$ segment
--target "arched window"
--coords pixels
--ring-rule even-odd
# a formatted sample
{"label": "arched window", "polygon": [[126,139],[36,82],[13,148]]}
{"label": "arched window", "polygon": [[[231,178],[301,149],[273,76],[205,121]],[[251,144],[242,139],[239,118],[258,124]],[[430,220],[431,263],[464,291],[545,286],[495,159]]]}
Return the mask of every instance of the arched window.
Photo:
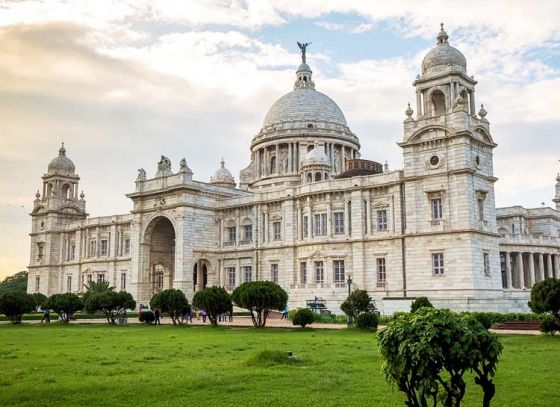
{"label": "arched window", "polygon": [[270,173],[276,173],[276,156],[272,156],[270,160]]}
{"label": "arched window", "polygon": [[307,175],[307,182],[310,183],[314,180],[312,180],[312,175],[313,174],[309,173]]}
{"label": "arched window", "polygon": [[432,101],[432,107],[433,115],[439,115],[444,114],[446,109],[445,104],[445,96],[442,91],[438,90],[437,90],[433,92],[431,97]]}
{"label": "arched window", "polygon": [[316,172],[315,175],[315,181],[321,181],[321,179],[322,177],[320,172]]}
{"label": "arched window", "polygon": [[61,193],[61,197],[65,199],[70,199],[71,195],[71,188],[70,184],[64,184],[62,187]]}
{"label": "arched window", "polygon": [[48,183],[47,186],[47,197],[51,197],[53,189],[53,185],[52,183]]}

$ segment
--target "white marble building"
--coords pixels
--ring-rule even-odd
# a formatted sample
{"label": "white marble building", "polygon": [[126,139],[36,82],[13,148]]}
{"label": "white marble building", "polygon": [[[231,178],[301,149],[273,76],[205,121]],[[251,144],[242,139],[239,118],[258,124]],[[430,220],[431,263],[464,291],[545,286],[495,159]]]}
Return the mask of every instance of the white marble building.
{"label": "white marble building", "polygon": [[[84,195],[78,195],[80,179],[63,146],[44,174],[42,193],[37,193],[32,214],[31,252],[28,292],[80,292],[89,280],[105,279],[117,288],[130,291],[140,304],[147,302],[153,293],[169,287],[180,288],[190,300],[195,290],[215,284],[231,289],[248,280],[275,280],[288,292],[291,307],[302,306],[315,296],[325,300],[328,308],[337,313],[347,294],[347,276],[352,276],[352,288],[366,289],[385,313],[408,307],[412,298],[426,295],[434,304],[454,309],[524,311],[532,283],[548,276],[558,276],[560,245],[560,211],[551,208],[525,209],[519,207],[496,209],[494,196],[493,151],[495,147],[484,108],[475,113],[475,79],[467,74],[467,62],[462,53],[448,44],[448,36],[443,29],[437,34],[437,45],[426,55],[414,84],[416,92],[416,116],[410,105],[406,111],[403,139],[398,143],[404,154],[404,169],[392,170],[378,163],[360,159],[360,140],[350,129],[342,111],[332,99],[315,89],[311,68],[303,61],[297,69],[294,89],[276,101],[269,110],[260,131],[251,141],[250,163],[239,175],[239,189],[223,161],[209,182],[195,181],[184,159],[176,172],[167,158],[162,156],[153,178],[140,169],[134,192],[127,194],[134,206],[129,214],[92,218],[86,213]],[[555,201],[560,203],[560,181]]]}

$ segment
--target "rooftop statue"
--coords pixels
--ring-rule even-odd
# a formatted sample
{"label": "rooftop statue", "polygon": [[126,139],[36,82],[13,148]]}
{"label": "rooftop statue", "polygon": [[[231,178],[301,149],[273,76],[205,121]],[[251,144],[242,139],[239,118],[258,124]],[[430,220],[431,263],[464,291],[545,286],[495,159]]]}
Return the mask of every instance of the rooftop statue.
{"label": "rooftop statue", "polygon": [[310,43],[303,43],[297,42],[299,48],[300,48],[302,56],[302,63],[306,63],[306,48],[313,43],[309,42]]}

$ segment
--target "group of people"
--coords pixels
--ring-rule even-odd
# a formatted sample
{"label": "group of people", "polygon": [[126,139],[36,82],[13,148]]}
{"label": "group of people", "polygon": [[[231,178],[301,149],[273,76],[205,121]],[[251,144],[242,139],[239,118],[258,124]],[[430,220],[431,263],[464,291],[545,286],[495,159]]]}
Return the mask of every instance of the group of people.
{"label": "group of people", "polygon": [[[193,323],[193,319],[194,317],[198,322],[201,318],[203,323],[205,324],[208,318],[208,314],[206,310],[199,310],[189,307],[182,311],[180,317],[182,323]],[[218,322],[233,322],[233,306],[229,311],[218,315]],[[161,325],[162,311],[160,307],[156,307],[153,311],[154,315],[154,325]],[[139,312],[139,316],[144,312],[150,309],[146,306],[140,303]]]}

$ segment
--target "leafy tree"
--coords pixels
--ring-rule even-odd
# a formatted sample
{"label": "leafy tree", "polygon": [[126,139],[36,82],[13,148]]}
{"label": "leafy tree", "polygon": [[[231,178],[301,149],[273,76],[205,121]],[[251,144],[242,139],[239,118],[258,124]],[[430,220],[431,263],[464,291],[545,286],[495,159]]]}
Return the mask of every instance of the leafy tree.
{"label": "leafy tree", "polygon": [[120,310],[125,309],[133,309],[136,307],[136,303],[130,293],[123,291],[119,292],[111,291],[107,291],[103,292],[98,292],[90,294],[85,302],[85,307],[86,311],[92,313],[100,311],[105,315],[108,323],[114,324]]}
{"label": "leafy tree", "polygon": [[369,307],[372,300],[368,294],[366,290],[356,290],[350,294],[350,296],[341,304],[341,309],[345,314],[354,318],[357,318],[361,313],[368,312]]}
{"label": "leafy tree", "polygon": [[69,321],[69,317],[77,311],[82,309],[84,305],[82,298],[75,294],[71,293],[63,293],[61,294],[55,294],[50,297],[47,301],[47,307],[55,311],[59,316],[63,322],[68,323]]}
{"label": "leafy tree", "polygon": [[483,406],[488,407],[495,392],[493,380],[502,347],[495,334],[489,332],[471,315],[461,316],[450,311],[424,307],[413,313],[400,314],[389,323],[386,329],[379,333],[379,346],[381,355],[384,361],[383,370],[388,380],[395,383],[405,394],[407,399],[406,405],[413,407],[436,406],[439,401],[446,407],[459,406],[466,390],[466,384],[462,376],[468,371],[473,371],[475,383],[481,386],[483,391]]}
{"label": "leafy tree", "polygon": [[27,292],[27,285],[28,275],[27,271],[21,271],[11,276],[7,276],[0,284],[0,295],[6,292],[13,291]]}
{"label": "leafy tree", "polygon": [[365,312],[361,314],[356,318],[356,326],[361,329],[366,330],[372,330],[376,331],[379,323],[379,318],[377,314],[370,312]]}
{"label": "leafy tree", "polygon": [[9,291],[0,295],[0,314],[5,314],[12,324],[17,324],[21,323],[22,316],[24,313],[33,311],[34,305],[33,297],[31,295],[21,291]]}
{"label": "leafy tree", "polygon": [[270,310],[282,310],[287,306],[288,295],[278,284],[268,281],[255,281],[253,282],[247,282],[242,284],[235,289],[232,294],[232,299],[235,304],[250,311],[253,324],[256,327],[264,327]]}
{"label": "leafy tree", "polygon": [[411,312],[415,312],[419,309],[423,307],[428,307],[433,308],[433,306],[427,297],[418,297],[411,305]]}
{"label": "leafy tree", "polygon": [[307,325],[309,325],[313,323],[315,318],[313,311],[307,308],[302,308],[304,309],[297,310],[293,317],[292,321],[293,325],[298,325],[302,327],[303,329]]}
{"label": "leafy tree", "polygon": [[154,295],[150,301],[150,305],[153,309],[159,307],[162,312],[167,312],[171,318],[174,325],[181,323],[180,320],[181,313],[189,307],[188,301],[183,292],[177,289],[166,289]]}
{"label": "leafy tree", "polygon": [[[531,292],[531,299],[529,302],[529,306],[533,312],[540,314],[547,313],[551,314],[555,318],[555,322],[553,325],[548,318],[544,325],[552,335],[555,331],[560,330],[560,279],[549,278],[533,285]],[[541,327],[543,327],[543,323],[541,321]]]}
{"label": "leafy tree", "polygon": [[47,301],[48,297],[41,293],[34,293],[30,295],[32,295],[35,309],[38,309],[45,306]]}
{"label": "leafy tree", "polygon": [[192,300],[193,304],[196,308],[205,310],[212,325],[216,326],[218,323],[218,316],[229,311],[232,305],[231,297],[225,289],[221,287],[213,286],[200,291],[196,292]]}
{"label": "leafy tree", "polygon": [[83,296],[84,303],[87,302],[88,297],[93,294],[98,293],[102,293],[110,291],[114,291],[115,287],[111,286],[109,282],[104,280],[93,281],[93,280],[85,284],[85,292]]}

